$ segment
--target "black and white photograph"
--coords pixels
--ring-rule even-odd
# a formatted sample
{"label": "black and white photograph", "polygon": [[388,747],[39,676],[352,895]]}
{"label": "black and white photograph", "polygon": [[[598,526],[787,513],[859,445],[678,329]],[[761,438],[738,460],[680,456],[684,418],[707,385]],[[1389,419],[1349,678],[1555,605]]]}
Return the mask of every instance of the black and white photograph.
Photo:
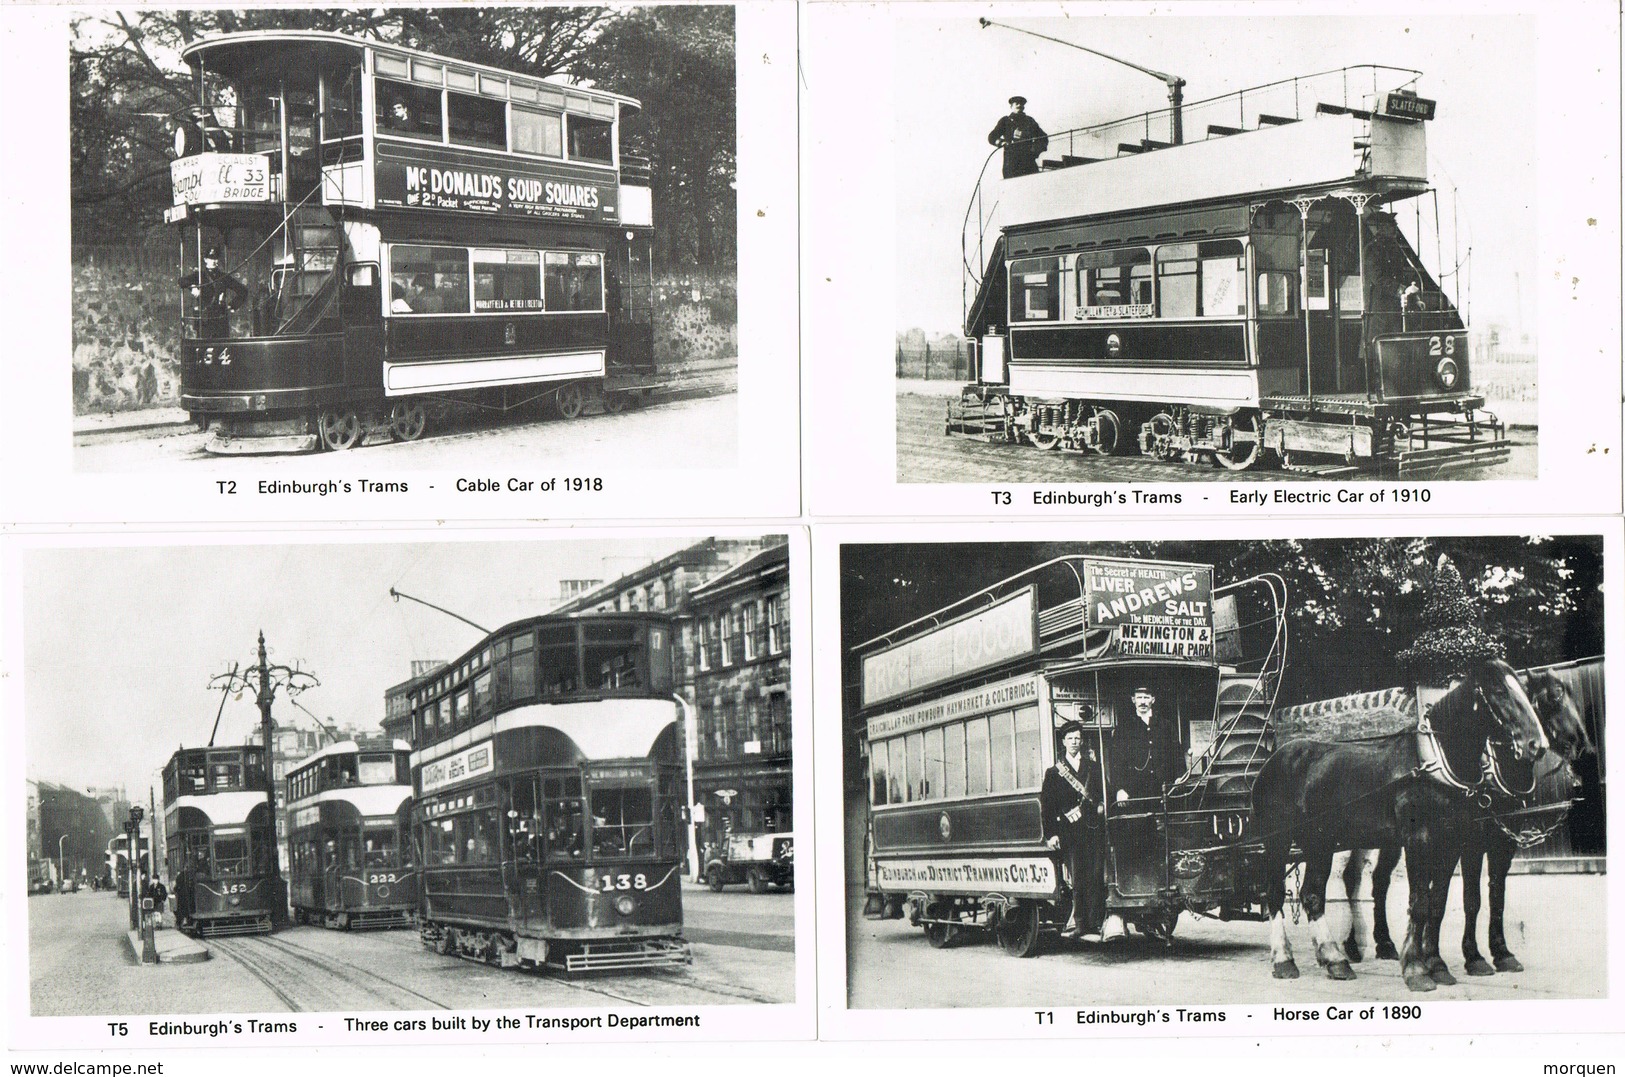
{"label": "black and white photograph", "polygon": [[72,19],[70,41],[74,436],[76,468],[119,471],[195,467],[235,456],[311,455],[367,447],[371,467],[425,470],[473,458],[577,457],[605,466],[649,458],[660,444],[667,467],[732,467],[737,455],[738,322],[734,7],[644,7],[92,10]]}
{"label": "black and white photograph", "polygon": [[26,943],[10,951],[27,966],[31,1016],[285,1014],[391,1011],[789,1006],[797,1000],[795,797],[791,700],[791,551],[785,534],[515,541],[33,547],[20,555],[27,796]]}
{"label": "black and white photograph", "polygon": [[1105,1022],[1134,1021],[1134,1006],[1189,1007],[1224,1022],[1225,1008],[1244,1004],[1599,999],[1609,995],[1605,762],[1603,537],[1591,534],[1490,536],[1067,542],[844,542],[839,548],[847,1007],[853,1010],[1078,1007]]}

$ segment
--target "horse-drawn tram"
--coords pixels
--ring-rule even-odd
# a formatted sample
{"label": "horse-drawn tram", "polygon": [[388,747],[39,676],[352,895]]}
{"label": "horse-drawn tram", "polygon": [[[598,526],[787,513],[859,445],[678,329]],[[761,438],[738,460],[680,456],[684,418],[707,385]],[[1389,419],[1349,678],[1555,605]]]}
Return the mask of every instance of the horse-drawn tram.
{"label": "horse-drawn tram", "polygon": [[671,664],[674,624],[661,613],[537,617],[507,625],[410,692],[415,738],[412,765],[422,866],[420,921],[423,942],[435,949],[507,967],[550,968],[573,972],[682,965],[692,958],[681,935],[682,803],[683,748]]}
{"label": "horse-drawn tram", "polygon": [[1063,852],[1046,840],[1046,772],[1055,773],[1064,734],[1082,736],[1077,789],[1089,788],[1084,822],[1104,855],[1080,885],[1105,887],[1094,917],[1119,918],[1149,935],[1169,938],[1182,911],[1233,919],[1262,919],[1265,884],[1251,830],[1250,784],[1272,749],[1267,723],[1285,653],[1284,587],[1276,577],[1257,577],[1215,590],[1209,565],[1069,555],[1035,567],[858,646],[870,802],[867,916],[910,919],[935,947],[945,945],[969,927],[990,927],[1001,946],[1016,957],[1034,954],[1042,935],[1065,924],[1077,879],[1062,877]]}
{"label": "horse-drawn tram", "polygon": [[285,920],[285,896],[277,862],[276,838],[272,821],[271,781],[260,746],[231,746],[177,750],[163,770],[167,866],[172,873],[170,889],[179,929],[199,936],[266,933]]}
{"label": "horse-drawn tram", "polygon": [[320,749],[290,771],[286,779],[289,826],[290,902],[296,922],[309,922],[332,928],[410,926],[418,905],[417,868],[412,829],[412,794],[409,744],[403,741],[365,746],[347,740]]}
{"label": "horse-drawn tram", "polygon": [[1422,231],[1437,231],[1439,208],[1428,178],[1427,130],[1436,102],[1415,95],[1417,72],[1364,66],[1250,89],[1189,107],[1211,119],[1201,140],[1184,142],[1185,115],[1175,115],[1168,142],[1151,136],[1157,113],[1051,135],[1048,146],[1063,151],[1034,174],[979,181],[964,228],[965,332],[971,340],[975,379],[948,408],[947,432],[1104,455],[1132,452],[1244,470],[1271,456],[1287,466],[1333,475],[1361,472],[1416,478],[1497,463],[1509,455],[1504,430],[1472,383],[1467,325],[1445,285],[1460,277],[1428,269],[1419,253]]}
{"label": "horse-drawn tram", "polygon": [[208,449],[230,453],[347,449],[373,433],[411,442],[423,433],[427,418],[456,408],[507,409],[546,399],[567,419],[594,401],[615,412],[653,387],[650,162],[620,153],[621,123],[640,106],[630,98],[372,41],[320,32],[265,31],[201,39],[182,52],[195,75],[197,105],[177,126],[170,221],[181,230],[182,403],[195,420],[214,431]]}

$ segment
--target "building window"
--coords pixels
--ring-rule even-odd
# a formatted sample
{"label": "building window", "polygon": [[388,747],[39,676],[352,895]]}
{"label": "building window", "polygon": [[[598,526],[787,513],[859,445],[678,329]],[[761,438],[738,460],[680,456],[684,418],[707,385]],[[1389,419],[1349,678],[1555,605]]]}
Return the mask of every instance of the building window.
{"label": "building window", "polygon": [[741,623],[741,636],[745,661],[753,661],[761,651],[760,642],[756,637],[757,623],[757,608],[755,602],[748,602],[740,609]]}
{"label": "building window", "polygon": [[733,619],[730,613],[726,612],[720,615],[719,625],[720,647],[720,657],[722,666],[732,665],[735,659],[734,646]]}
{"label": "building window", "polygon": [[768,631],[768,651],[773,654],[780,654],[789,647],[789,627],[786,615],[784,596],[777,594],[767,597],[765,613]]}

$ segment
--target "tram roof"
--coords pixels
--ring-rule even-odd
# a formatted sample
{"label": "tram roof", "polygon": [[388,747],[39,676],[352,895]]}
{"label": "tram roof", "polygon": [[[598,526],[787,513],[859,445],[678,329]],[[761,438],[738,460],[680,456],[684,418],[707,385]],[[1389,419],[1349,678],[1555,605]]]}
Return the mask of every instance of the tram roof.
{"label": "tram roof", "polygon": [[333,756],[352,754],[360,752],[411,751],[411,745],[402,739],[393,739],[386,744],[360,745],[352,739],[328,745],[292,765],[288,773],[293,773],[319,760]]}
{"label": "tram roof", "polygon": [[362,817],[376,817],[393,816],[401,806],[412,798],[411,786],[399,785],[376,785],[372,786],[355,786],[325,790],[310,796],[289,801],[289,808],[308,807],[325,802],[338,802],[352,805]]}
{"label": "tram roof", "polygon": [[214,826],[237,826],[244,825],[255,808],[269,803],[264,792],[231,791],[201,796],[188,795],[177,798],[169,807],[169,812],[177,812],[183,808],[191,808],[204,814]]}
{"label": "tram roof", "polygon": [[551,728],[566,737],[580,754],[581,761],[599,761],[648,757],[660,736],[675,725],[674,701],[668,698],[531,704],[505,712],[455,736],[414,751],[411,763],[416,766],[454,754],[487,737],[523,728]]}
{"label": "tram roof", "polygon": [[227,74],[243,72],[276,62],[265,55],[266,45],[304,46],[312,51],[370,51],[403,57],[423,59],[487,74],[520,79],[541,86],[564,89],[620,104],[623,116],[641,111],[641,102],[629,96],[517,71],[469,61],[373,39],[326,31],[298,30],[256,30],[206,37],[187,45],[180,55],[194,69],[202,67],[204,53],[210,53],[210,68]]}

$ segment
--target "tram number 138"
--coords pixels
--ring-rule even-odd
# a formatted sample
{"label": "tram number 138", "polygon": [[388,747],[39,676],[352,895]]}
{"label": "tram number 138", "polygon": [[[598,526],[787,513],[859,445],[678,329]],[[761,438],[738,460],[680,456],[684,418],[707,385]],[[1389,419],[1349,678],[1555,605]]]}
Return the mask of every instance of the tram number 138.
{"label": "tram number 138", "polygon": [[601,892],[607,892],[617,890],[643,890],[647,888],[647,878],[645,874],[641,873],[633,875],[624,873],[619,875],[605,874],[600,876]]}

